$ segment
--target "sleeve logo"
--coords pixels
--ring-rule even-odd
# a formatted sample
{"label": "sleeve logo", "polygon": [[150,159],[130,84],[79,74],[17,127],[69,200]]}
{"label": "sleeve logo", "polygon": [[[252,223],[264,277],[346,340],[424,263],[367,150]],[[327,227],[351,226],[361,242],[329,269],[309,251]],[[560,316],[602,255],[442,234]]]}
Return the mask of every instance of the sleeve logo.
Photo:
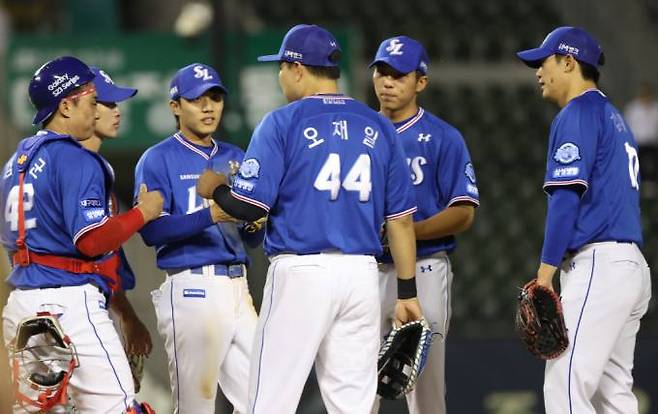
{"label": "sleeve logo", "polygon": [[466,164],[464,174],[465,172],[466,177],[474,184],[476,183],[475,171],[474,170],[473,164],[470,162]]}
{"label": "sleeve logo", "polygon": [[579,147],[573,143],[568,142],[561,145],[556,151],[554,156],[554,160],[562,164],[568,164],[581,159],[579,152]]}
{"label": "sleeve logo", "polygon": [[253,178],[257,178],[259,175],[260,166],[258,160],[251,158],[244,161],[240,167],[239,172],[242,177],[246,179]]}
{"label": "sleeve logo", "polygon": [[95,222],[105,217],[105,210],[103,209],[90,209],[92,210],[87,210],[83,212],[84,219],[88,222]]}
{"label": "sleeve logo", "polygon": [[84,199],[80,201],[80,203],[81,207],[85,208],[89,208],[96,207],[96,208],[103,207],[103,203],[98,199]]}

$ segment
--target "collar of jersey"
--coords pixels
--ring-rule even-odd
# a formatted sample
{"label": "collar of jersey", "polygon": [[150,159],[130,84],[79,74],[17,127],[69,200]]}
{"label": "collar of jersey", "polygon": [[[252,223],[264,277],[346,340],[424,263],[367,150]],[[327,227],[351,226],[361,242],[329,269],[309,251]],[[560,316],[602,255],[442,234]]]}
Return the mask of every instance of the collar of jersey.
{"label": "collar of jersey", "polygon": [[600,94],[601,96],[606,97],[606,96],[602,91],[597,88],[590,88],[582,92],[579,96],[582,96],[590,92],[596,92]]}
{"label": "collar of jersey", "polygon": [[415,115],[408,119],[399,123],[395,123],[396,129],[397,134],[404,132],[412,126],[421,119],[424,113],[424,109],[420,106],[418,111]]}
{"label": "collar of jersey", "polygon": [[341,93],[334,93],[336,94],[330,93],[319,93],[321,94],[316,94],[303,97],[302,99],[323,99],[329,97],[341,98],[346,99],[354,99]]}
{"label": "collar of jersey", "polygon": [[198,154],[204,158],[204,159],[208,160],[215,156],[218,151],[218,146],[214,140],[215,139],[211,139],[213,146],[210,156],[205,153],[201,150],[197,148],[184,137],[181,132],[177,132],[174,137],[177,141],[190,150]]}

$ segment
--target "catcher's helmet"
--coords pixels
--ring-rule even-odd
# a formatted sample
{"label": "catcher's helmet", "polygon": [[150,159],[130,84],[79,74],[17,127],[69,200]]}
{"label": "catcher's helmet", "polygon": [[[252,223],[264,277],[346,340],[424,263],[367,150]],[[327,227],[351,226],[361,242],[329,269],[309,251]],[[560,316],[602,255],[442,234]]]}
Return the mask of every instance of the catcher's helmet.
{"label": "catcher's helmet", "polygon": [[29,86],[29,95],[32,103],[37,111],[32,123],[36,125],[48,119],[54,112],[60,101],[76,88],[92,81],[95,76],[87,65],[75,57],[69,56],[64,56],[52,60],[46,63],[37,70],[30,81]]}
{"label": "catcher's helmet", "polygon": [[17,328],[16,334],[9,347],[15,400],[21,406],[28,404],[46,412],[53,406],[66,404],[68,383],[73,371],[79,364],[76,350],[69,337],[65,335],[56,317],[48,312],[44,312],[22,321]]}

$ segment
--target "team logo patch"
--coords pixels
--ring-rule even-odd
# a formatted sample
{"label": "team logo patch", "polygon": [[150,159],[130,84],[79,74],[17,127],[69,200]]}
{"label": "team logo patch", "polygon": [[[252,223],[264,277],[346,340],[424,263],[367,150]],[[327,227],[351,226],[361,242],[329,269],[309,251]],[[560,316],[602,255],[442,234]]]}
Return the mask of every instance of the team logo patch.
{"label": "team logo patch", "polygon": [[240,167],[239,172],[242,177],[247,179],[250,178],[257,178],[259,175],[260,166],[258,160],[251,158],[244,161]]}
{"label": "team logo patch", "polygon": [[101,200],[97,199],[84,199],[80,201],[80,203],[81,207],[86,208],[90,208],[94,207],[98,208],[103,207]]}
{"label": "team logo patch", "polygon": [[568,164],[581,159],[579,152],[579,148],[575,143],[568,142],[561,145],[556,151],[554,156],[554,160],[562,164]]}
{"label": "team logo patch", "polygon": [[471,183],[475,184],[476,182],[475,172],[472,163],[471,164],[470,162],[466,164],[464,173],[471,182]]}
{"label": "team logo patch", "polygon": [[183,292],[183,297],[206,298],[206,293],[205,289],[184,289]]}
{"label": "team logo patch", "polygon": [[26,154],[22,154],[19,158],[18,157],[17,164],[20,165],[24,164],[27,160],[28,158]]}
{"label": "team logo patch", "polygon": [[92,209],[84,211],[83,214],[84,217],[87,222],[95,222],[104,217],[105,215],[105,211],[104,209],[94,208],[96,209]]}

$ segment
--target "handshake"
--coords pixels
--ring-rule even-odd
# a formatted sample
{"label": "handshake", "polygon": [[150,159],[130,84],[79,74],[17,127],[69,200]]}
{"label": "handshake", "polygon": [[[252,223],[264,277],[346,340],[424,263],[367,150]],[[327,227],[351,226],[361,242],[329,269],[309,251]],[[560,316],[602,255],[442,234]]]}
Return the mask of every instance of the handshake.
{"label": "handshake", "polygon": [[[210,200],[210,206],[212,218],[215,223],[220,222],[228,222],[241,223],[244,221],[233,217],[227,213],[213,201],[213,193],[220,185],[229,185],[229,178],[224,174],[210,170],[206,170],[200,177],[196,186],[198,194],[204,198]],[[245,222],[243,229],[249,233],[254,233],[260,230],[267,221],[267,217],[263,217],[253,222]]]}
{"label": "handshake", "polygon": [[164,200],[162,194],[158,191],[148,191],[146,184],[141,184],[137,200],[136,208],[140,210],[144,219],[144,223],[147,223],[159,217],[162,212]]}

